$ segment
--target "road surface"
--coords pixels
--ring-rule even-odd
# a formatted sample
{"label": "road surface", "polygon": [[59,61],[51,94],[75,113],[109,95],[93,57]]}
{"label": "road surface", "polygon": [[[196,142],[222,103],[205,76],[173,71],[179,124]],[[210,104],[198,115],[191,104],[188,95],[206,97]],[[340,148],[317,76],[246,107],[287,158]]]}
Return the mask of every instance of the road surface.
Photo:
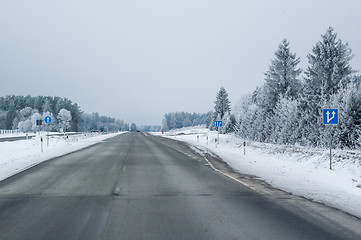
{"label": "road surface", "polygon": [[[331,220],[323,220],[303,210],[302,205],[293,204],[290,208],[283,199],[272,198],[257,192],[211,169],[202,157],[192,152],[182,143],[142,133],[127,133],[107,140],[77,152],[53,159],[0,182],[0,239],[33,239],[62,239],[128,239],[207,239],[288,239],[361,239],[359,235],[346,227]],[[347,215],[356,228],[359,221]]]}
{"label": "road surface", "polygon": [[13,141],[26,140],[27,138],[30,139],[36,136],[32,135],[31,135],[27,137],[25,136],[9,137],[2,137],[0,138],[0,142],[9,142]]}

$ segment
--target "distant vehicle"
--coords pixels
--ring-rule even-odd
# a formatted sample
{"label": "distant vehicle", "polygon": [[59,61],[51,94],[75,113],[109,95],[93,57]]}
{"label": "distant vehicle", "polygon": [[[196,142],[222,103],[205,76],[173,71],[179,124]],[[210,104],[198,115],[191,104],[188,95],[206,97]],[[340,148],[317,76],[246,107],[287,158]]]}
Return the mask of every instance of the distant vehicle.
{"label": "distant vehicle", "polygon": [[91,132],[99,132],[99,130],[91,130]]}
{"label": "distant vehicle", "polygon": [[137,132],[140,132],[140,130],[137,130]]}

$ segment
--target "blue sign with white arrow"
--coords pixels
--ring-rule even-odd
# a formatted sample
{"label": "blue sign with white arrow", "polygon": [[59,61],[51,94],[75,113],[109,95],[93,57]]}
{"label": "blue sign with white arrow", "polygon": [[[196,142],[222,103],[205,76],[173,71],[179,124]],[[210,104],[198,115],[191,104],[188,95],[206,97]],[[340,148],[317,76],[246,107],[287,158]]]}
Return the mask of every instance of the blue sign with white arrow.
{"label": "blue sign with white arrow", "polygon": [[222,127],[222,121],[214,121],[214,127]]}
{"label": "blue sign with white arrow", "polygon": [[52,120],[50,116],[46,116],[44,119],[44,122],[48,124],[50,124]]}
{"label": "blue sign with white arrow", "polygon": [[323,124],[338,124],[338,109],[323,109]]}

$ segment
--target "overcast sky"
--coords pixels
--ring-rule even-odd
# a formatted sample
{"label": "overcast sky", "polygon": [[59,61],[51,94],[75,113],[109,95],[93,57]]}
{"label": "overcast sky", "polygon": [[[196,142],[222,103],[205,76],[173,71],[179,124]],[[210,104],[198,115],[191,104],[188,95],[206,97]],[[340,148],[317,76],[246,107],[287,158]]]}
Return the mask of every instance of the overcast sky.
{"label": "overcast sky", "polygon": [[240,97],[252,91],[264,82],[264,74],[280,42],[286,37],[290,42],[291,50],[301,57],[300,68],[307,68],[307,55],[329,26],[333,27],[342,41],[348,42],[355,55],[351,63],[354,69],[361,70],[361,1],[357,0],[331,1],[304,1],[258,1],[224,0],[220,1],[178,0],[151,1],[123,0],[82,1],[68,0],[55,1],[43,0],[0,0],[0,95],[45,95],[66,97],[79,104],[85,112],[98,112],[103,115],[119,118],[139,124],[160,124],[165,113],[174,111],[205,112],[213,109],[215,97],[220,87],[224,86],[228,92],[233,107]]}

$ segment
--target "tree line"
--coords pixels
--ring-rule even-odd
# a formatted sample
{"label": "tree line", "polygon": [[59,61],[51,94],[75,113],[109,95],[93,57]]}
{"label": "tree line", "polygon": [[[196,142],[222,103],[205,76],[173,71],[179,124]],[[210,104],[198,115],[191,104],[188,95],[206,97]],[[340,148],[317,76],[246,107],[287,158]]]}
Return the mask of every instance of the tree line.
{"label": "tree line", "polygon": [[212,118],[212,111],[210,111],[210,112],[202,114],[203,113],[198,113],[178,112],[174,112],[165,114],[163,119],[162,126],[165,131],[170,131],[168,130],[174,129],[192,126],[205,125],[208,127],[210,125]]}
{"label": "tree line", "polygon": [[[357,75],[357,71],[351,67],[350,62],[353,56],[350,47],[339,39],[333,28],[329,27],[325,34],[321,35],[321,39],[313,46],[311,52],[307,55],[308,61],[308,66],[305,71],[299,68],[300,59],[295,53],[291,52],[289,42],[285,39],[280,43],[266,73],[263,85],[257,88],[250,94],[241,98],[236,109],[236,114],[232,114],[227,92],[222,86],[218,93],[211,119],[207,125],[210,129],[214,129],[212,121],[223,120],[223,127],[219,130],[223,133],[234,132],[237,136],[251,140],[279,144],[298,144],[306,146],[321,147],[328,146],[331,134],[333,138],[333,145],[340,148],[348,148],[352,149],[361,147],[361,76]],[[322,121],[322,112],[323,108],[339,108],[339,124],[334,126],[325,126]],[[169,121],[172,128],[183,126],[183,116],[174,114],[165,115],[163,125],[169,128]]]}
{"label": "tree line", "polygon": [[[343,43],[338,37],[331,26],[314,46],[308,56],[308,66],[304,72],[304,76],[301,78],[302,71],[298,66],[301,59],[291,52],[289,43],[286,39],[281,42],[269,67],[265,74],[265,80],[263,86],[259,87],[251,94],[243,98],[239,106],[239,117],[235,130],[239,136],[258,141],[282,144],[299,144],[307,146],[322,147],[328,146],[330,138],[333,135],[333,145],[342,148],[357,148],[361,146],[361,76],[355,74],[358,72],[351,67],[350,62],[353,56],[350,48],[347,43]],[[327,126],[323,124],[322,113],[323,108],[339,108],[339,124],[335,126]]]}
{"label": "tree line", "polygon": [[52,122],[47,128],[46,130],[55,131],[62,129],[65,131],[84,131],[99,130],[100,126],[104,126],[106,131],[130,130],[130,125],[122,120],[104,116],[100,116],[99,113],[85,113],[80,109],[79,105],[66,98],[46,96],[39,96],[35,97],[29,96],[22,96],[8,95],[10,96],[0,97],[0,129],[17,129],[24,132],[36,131],[40,129],[36,124],[36,120],[42,120],[47,116],[51,116]]}

